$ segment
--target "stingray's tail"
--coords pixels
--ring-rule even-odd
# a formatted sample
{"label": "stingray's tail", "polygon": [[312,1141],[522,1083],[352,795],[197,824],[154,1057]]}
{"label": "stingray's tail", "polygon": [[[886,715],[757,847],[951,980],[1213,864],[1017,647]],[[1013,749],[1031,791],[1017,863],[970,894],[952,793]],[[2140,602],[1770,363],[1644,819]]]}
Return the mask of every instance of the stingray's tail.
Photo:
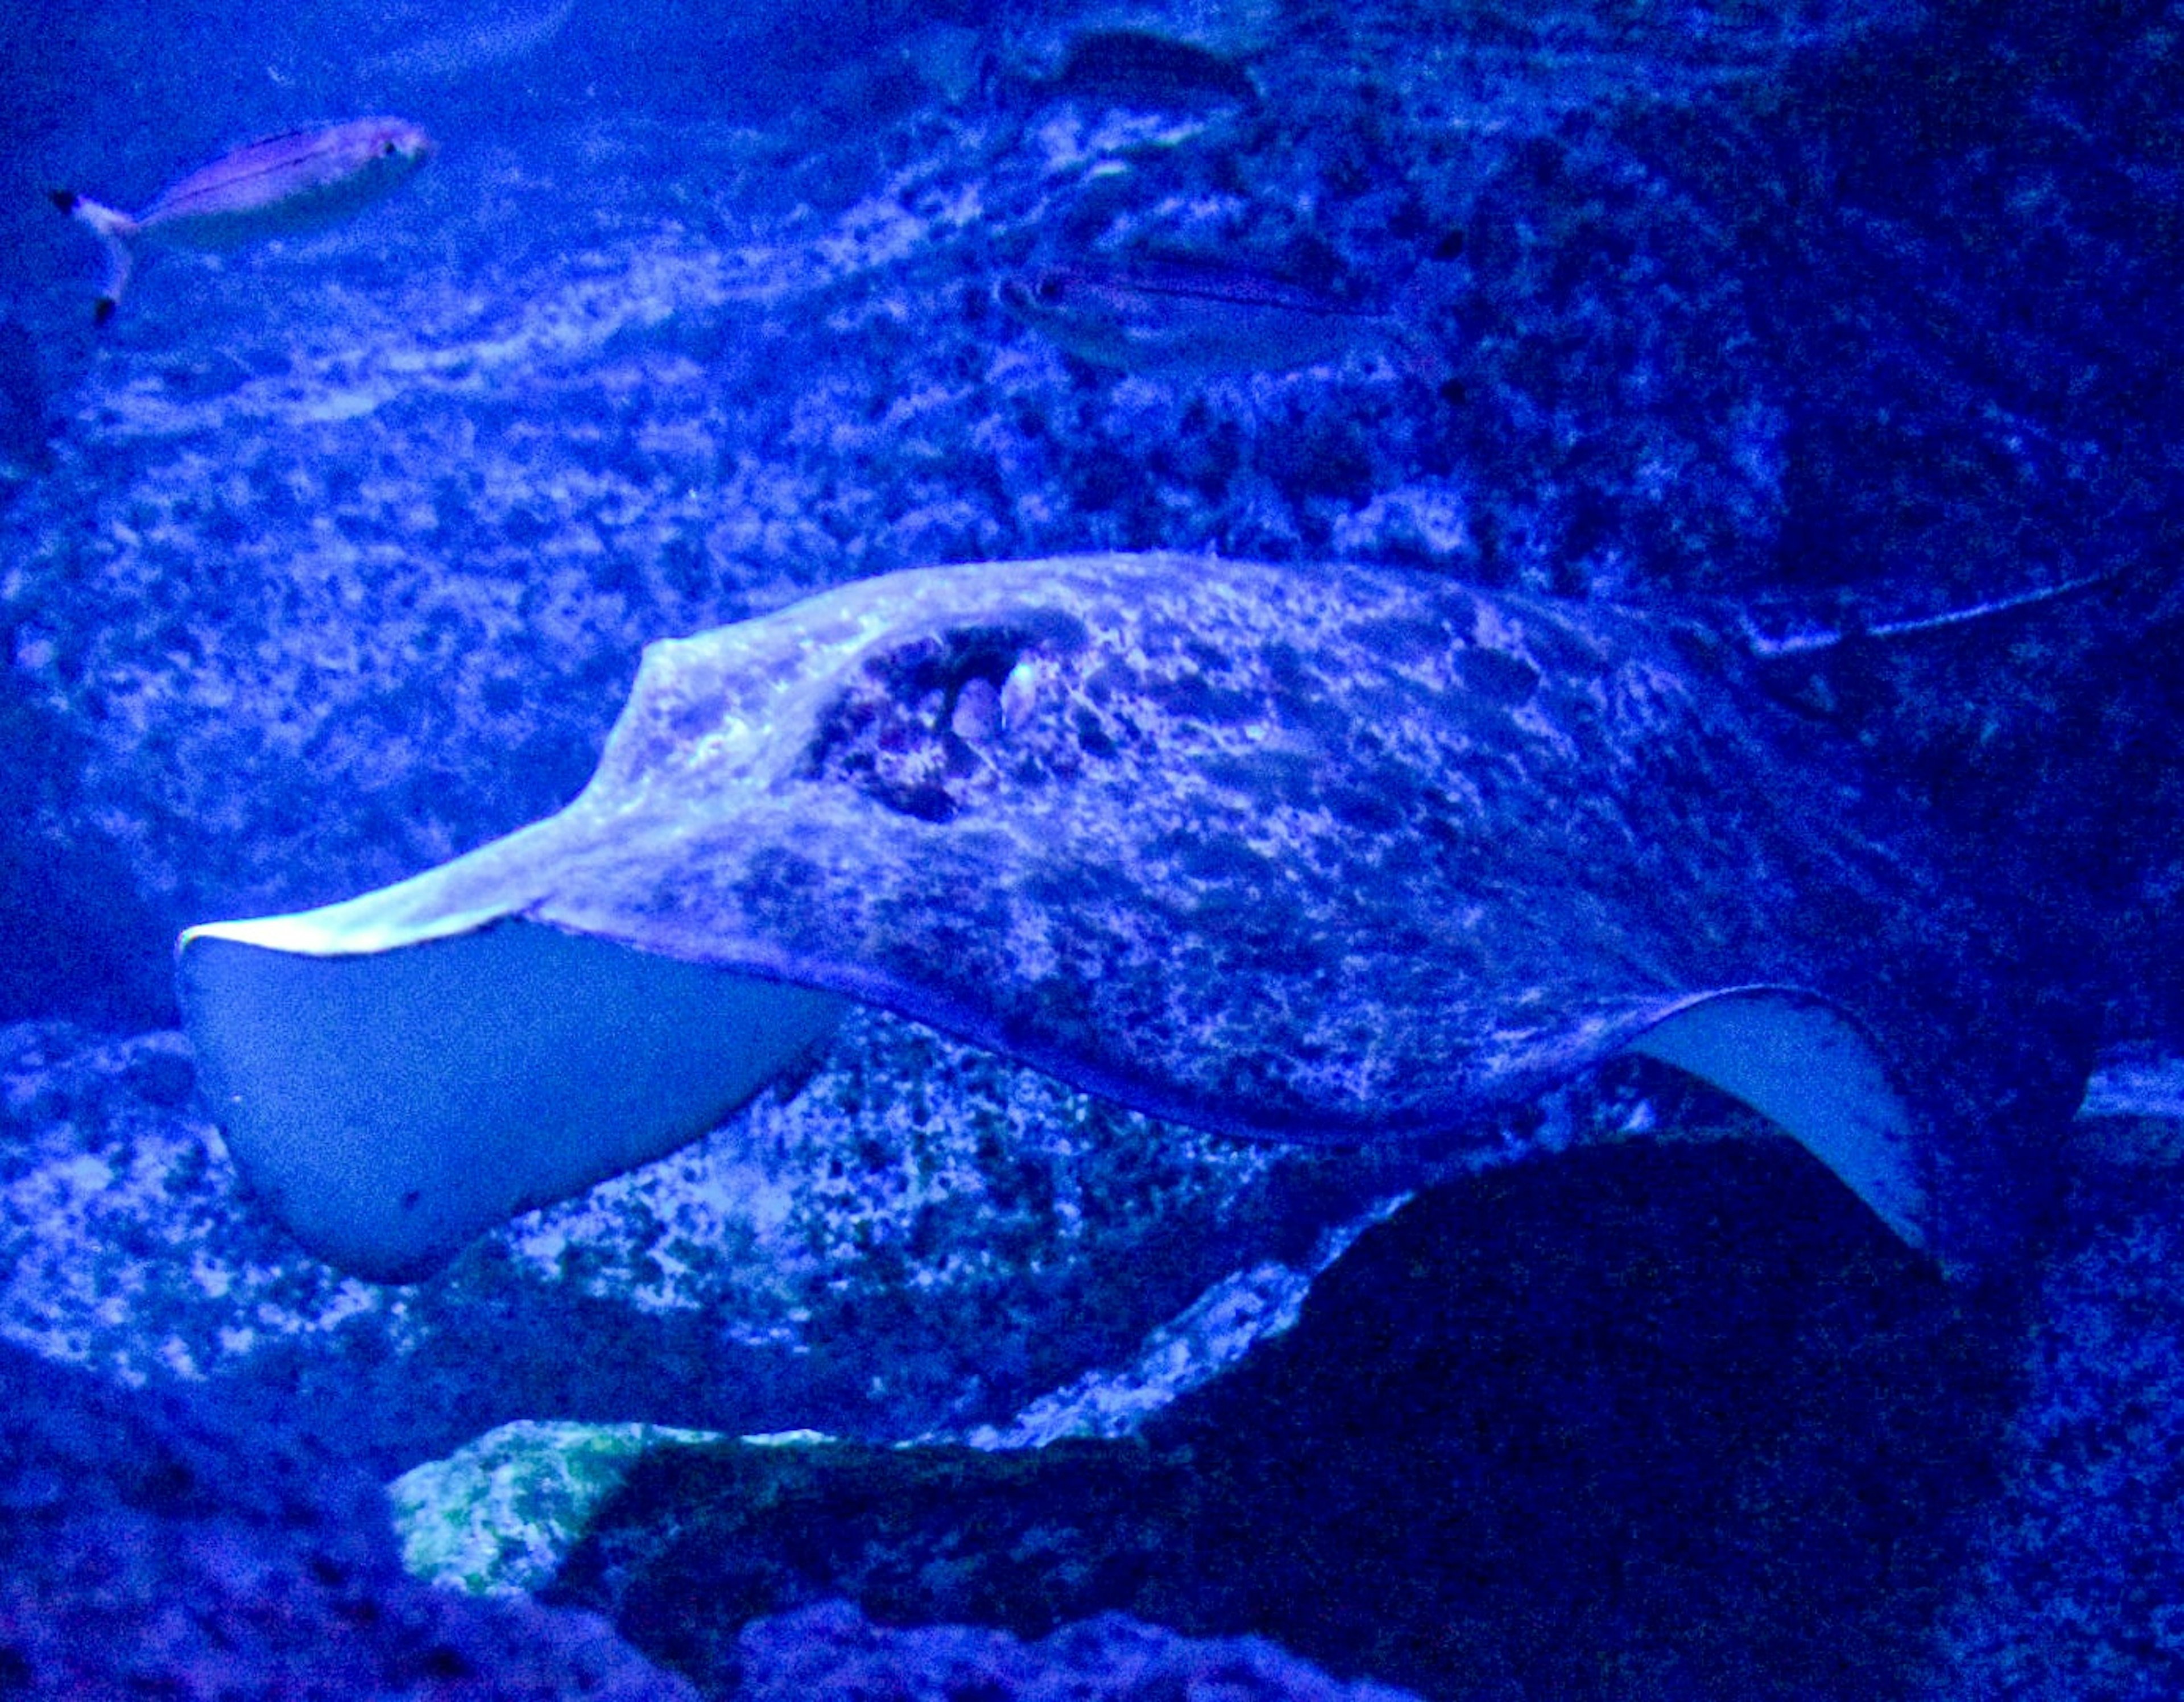
{"label": "stingray's tail", "polygon": [[65,190],[53,190],[50,197],[59,209],[83,223],[99,237],[108,258],[108,274],[94,309],[94,324],[103,326],[113,316],[132,272],[133,258],[125,239],[137,230],[136,221],[125,214]]}

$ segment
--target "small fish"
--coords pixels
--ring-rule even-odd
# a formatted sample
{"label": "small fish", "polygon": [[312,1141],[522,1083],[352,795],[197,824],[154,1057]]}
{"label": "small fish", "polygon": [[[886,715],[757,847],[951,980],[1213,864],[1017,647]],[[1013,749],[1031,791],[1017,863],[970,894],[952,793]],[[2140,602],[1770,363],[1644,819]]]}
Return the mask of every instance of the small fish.
{"label": "small fish", "polygon": [[399,118],[372,117],[288,132],[246,145],[177,180],[134,216],[62,189],[51,193],[56,205],[91,228],[106,247],[109,271],[95,309],[95,322],[103,325],[112,316],[131,274],[131,237],[200,250],[224,249],[330,223],[355,211],[396,188],[430,157],[435,146],[421,129]]}
{"label": "small fish", "polygon": [[1413,374],[1438,383],[1445,362],[1398,315],[1367,310],[1319,290],[1240,265],[1195,259],[1143,261],[1117,266],[1087,264],[1047,267],[1001,283],[998,299],[1012,315],[1086,361],[1134,371],[1195,374],[1285,371],[1335,360],[1362,346],[1388,346]]}

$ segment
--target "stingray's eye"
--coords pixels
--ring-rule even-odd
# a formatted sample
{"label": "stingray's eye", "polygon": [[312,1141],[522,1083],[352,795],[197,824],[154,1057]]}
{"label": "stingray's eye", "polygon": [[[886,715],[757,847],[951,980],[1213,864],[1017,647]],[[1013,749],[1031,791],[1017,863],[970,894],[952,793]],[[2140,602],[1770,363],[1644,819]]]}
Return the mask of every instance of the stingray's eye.
{"label": "stingray's eye", "polygon": [[1050,303],[1059,301],[1066,293],[1066,282],[1057,275],[1048,274],[1039,276],[1034,287],[1034,294],[1041,302]]}
{"label": "stingray's eye", "polygon": [[398,150],[396,142],[390,139],[382,143],[382,154],[386,157],[391,157],[396,153]]}

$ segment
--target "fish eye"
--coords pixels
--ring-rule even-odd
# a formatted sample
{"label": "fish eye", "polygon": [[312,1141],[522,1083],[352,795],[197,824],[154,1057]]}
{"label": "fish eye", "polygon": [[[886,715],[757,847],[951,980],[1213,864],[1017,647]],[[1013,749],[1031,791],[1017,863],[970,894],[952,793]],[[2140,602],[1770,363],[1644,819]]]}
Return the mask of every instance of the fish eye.
{"label": "fish eye", "polygon": [[391,157],[398,152],[397,143],[391,139],[383,142],[381,151],[383,156]]}

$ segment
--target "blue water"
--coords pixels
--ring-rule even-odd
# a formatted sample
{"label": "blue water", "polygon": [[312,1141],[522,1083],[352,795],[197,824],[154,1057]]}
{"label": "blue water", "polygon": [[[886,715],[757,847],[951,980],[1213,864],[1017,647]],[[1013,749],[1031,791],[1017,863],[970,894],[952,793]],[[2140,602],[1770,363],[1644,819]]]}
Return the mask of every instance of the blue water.
{"label": "blue water", "polygon": [[[1674,623],[1685,658],[1838,747],[1940,845],[1964,901],[1936,929],[2005,914],[2033,940],[1991,1017],[2071,1035],[2070,1070],[2111,1061],[2085,1117],[2042,1140],[2046,1236],[1993,1291],[1954,1291],[1864,1233],[1786,1147],[1758,1171],[1636,1156],[1529,1196],[1433,1195],[1365,1289],[1400,1322],[1180,1416],[1167,1442],[1269,1433],[1257,1493],[1325,1513],[1281,1524],[1263,1576],[1211,1513],[1200,1575],[1066,1599],[1208,1634],[1284,1635],[1320,1666],[1440,1696],[2170,1696],[2184,1691],[2176,1127],[2179,630],[2174,582],[2184,197],[2173,6],[1998,5],[1958,17],[1875,0],[1710,4],[1145,3],[983,8],[950,0],[537,0],[458,10],[386,0],[269,7],[19,8],[0,29],[0,1336],[122,1387],[208,1388],[386,1478],[514,1418],[1028,1439],[1061,1391],[1107,1390],[1133,1415],[1233,1361],[1401,1178],[1156,1123],[879,1012],[722,1136],[488,1238],[443,1279],[390,1290],[310,1261],[242,1189],[192,1084],[170,967],[181,927],[326,904],[416,873],[560,807],[584,784],[648,640],[709,630],[883,572],[1104,550],[1177,550],[1295,565],[1356,561]],[[416,178],[344,221],[208,255],[146,243],[112,321],[94,326],[99,244],[48,199],[61,188],[127,209],[251,138],[373,112],[414,120],[438,146]],[[1184,371],[1095,365],[1002,309],[1006,281],[1180,252],[1309,293],[1359,328],[1300,366],[1280,349]],[[1624,1073],[1510,1136],[1541,1150],[1737,1114],[1660,1074]],[[978,1616],[939,1588],[903,1621]],[[1444,1483],[1477,1517],[1420,1510]]]}

